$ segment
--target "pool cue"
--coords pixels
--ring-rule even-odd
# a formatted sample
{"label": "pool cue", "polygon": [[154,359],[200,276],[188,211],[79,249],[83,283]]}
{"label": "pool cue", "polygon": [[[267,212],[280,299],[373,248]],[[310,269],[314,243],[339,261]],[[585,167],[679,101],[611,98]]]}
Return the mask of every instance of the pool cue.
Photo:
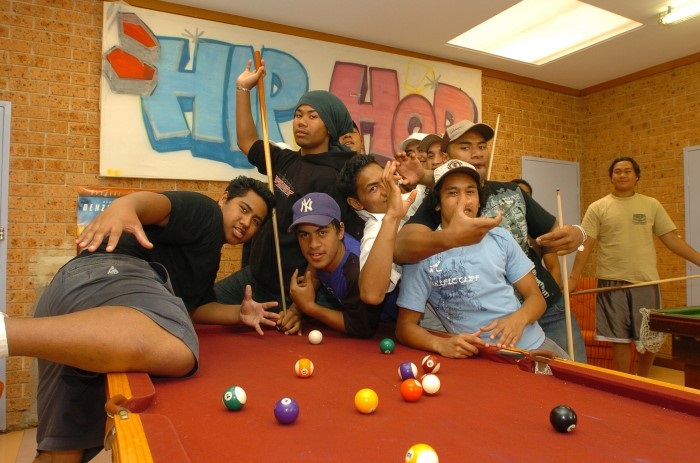
{"label": "pool cue", "polygon": [[491,150],[487,171],[486,180],[490,180],[491,176],[491,172],[494,156],[496,143],[498,132],[500,121],[500,113],[498,113],[497,116]]}
{"label": "pool cue", "polygon": [[[563,263],[561,270],[562,274],[563,290],[565,306],[565,314],[567,338],[567,346],[569,355],[572,361],[575,361],[574,349],[573,345],[572,324],[570,303],[568,287],[568,271],[566,255],[562,256]],[[557,187],[556,192],[559,226],[560,230],[564,226],[560,191]]]}
{"label": "pool cue", "polygon": [[[274,185],[272,176],[271,157],[269,142],[269,136],[267,124],[263,76],[261,75],[258,82],[258,95],[260,111],[261,127],[263,138],[265,161],[268,183],[268,187],[274,196]],[[272,209],[272,218],[274,241],[277,259],[277,266],[281,297],[283,315],[286,315],[286,300],[279,241],[279,232],[277,222],[276,208]],[[262,66],[261,54],[260,51],[254,51],[256,70]]]}
{"label": "pool cue", "polygon": [[651,281],[611,287],[594,288],[572,292],[571,296],[583,295],[584,294],[606,292],[625,289],[655,285],[665,283],[681,281],[697,278],[700,278],[700,274],[698,275],[690,275],[682,277],[676,277],[672,278],[655,280]]}

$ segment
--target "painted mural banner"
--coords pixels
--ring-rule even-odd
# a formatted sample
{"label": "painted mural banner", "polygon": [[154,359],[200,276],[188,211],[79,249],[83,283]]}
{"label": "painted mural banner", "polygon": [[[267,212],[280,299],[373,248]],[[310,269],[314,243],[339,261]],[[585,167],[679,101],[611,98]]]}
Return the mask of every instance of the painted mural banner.
{"label": "painted mural banner", "polygon": [[[479,121],[481,104],[481,71],[445,63],[260,30],[134,7],[121,3],[104,2],[102,63],[100,175],[110,177],[160,178],[227,181],[240,174],[260,177],[237,146],[235,130],[235,80],[258,50],[265,61],[267,74],[264,80],[268,134],[271,141],[285,143],[296,149],[291,127],[296,101],[308,90],[329,90],[345,103],[363,135],[367,152],[392,156],[402,141],[412,132],[443,133],[446,126],[463,119]],[[260,127],[257,93],[251,92],[254,117]]]}

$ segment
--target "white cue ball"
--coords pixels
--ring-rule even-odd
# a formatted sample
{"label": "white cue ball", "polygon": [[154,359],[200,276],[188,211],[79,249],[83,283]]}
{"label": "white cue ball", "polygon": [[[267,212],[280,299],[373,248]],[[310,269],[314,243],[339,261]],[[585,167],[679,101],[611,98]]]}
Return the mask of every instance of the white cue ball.
{"label": "white cue ball", "polygon": [[322,333],[318,330],[313,330],[308,334],[308,339],[311,344],[320,344],[322,341],[323,337]]}
{"label": "white cue ball", "polygon": [[437,375],[433,374],[424,374],[421,379],[421,383],[423,387],[424,392],[429,395],[436,394],[439,390],[441,385],[440,380]]}

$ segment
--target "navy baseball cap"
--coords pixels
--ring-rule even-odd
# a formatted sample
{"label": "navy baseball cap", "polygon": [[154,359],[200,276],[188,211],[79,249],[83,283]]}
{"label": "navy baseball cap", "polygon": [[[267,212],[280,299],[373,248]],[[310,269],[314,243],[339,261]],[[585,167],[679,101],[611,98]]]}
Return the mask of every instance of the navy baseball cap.
{"label": "navy baseball cap", "polygon": [[329,224],[334,220],[341,221],[341,213],[340,208],[335,200],[327,194],[323,193],[310,193],[295,202],[293,206],[293,223],[288,227],[288,232],[292,232],[297,225],[302,224],[311,224],[323,227]]}

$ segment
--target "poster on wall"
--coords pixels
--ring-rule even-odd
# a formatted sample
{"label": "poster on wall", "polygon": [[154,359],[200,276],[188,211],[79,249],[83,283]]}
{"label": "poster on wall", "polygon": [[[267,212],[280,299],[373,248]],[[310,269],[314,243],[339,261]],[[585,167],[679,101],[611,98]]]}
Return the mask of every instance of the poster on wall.
{"label": "poster on wall", "polygon": [[[366,152],[393,156],[402,141],[413,132],[443,133],[446,126],[463,119],[480,120],[481,96],[481,71],[444,63],[227,24],[133,7],[122,3],[104,2],[101,94],[100,175],[111,177],[160,178],[228,181],[236,175],[257,175],[237,145],[235,130],[235,80],[258,50],[265,62],[267,74],[264,80],[265,109],[269,138],[272,142],[282,142],[296,149],[291,126],[296,102],[307,90],[327,90],[338,96],[346,105],[364,137]],[[251,94],[254,118],[260,128],[260,111],[255,89]]]}

